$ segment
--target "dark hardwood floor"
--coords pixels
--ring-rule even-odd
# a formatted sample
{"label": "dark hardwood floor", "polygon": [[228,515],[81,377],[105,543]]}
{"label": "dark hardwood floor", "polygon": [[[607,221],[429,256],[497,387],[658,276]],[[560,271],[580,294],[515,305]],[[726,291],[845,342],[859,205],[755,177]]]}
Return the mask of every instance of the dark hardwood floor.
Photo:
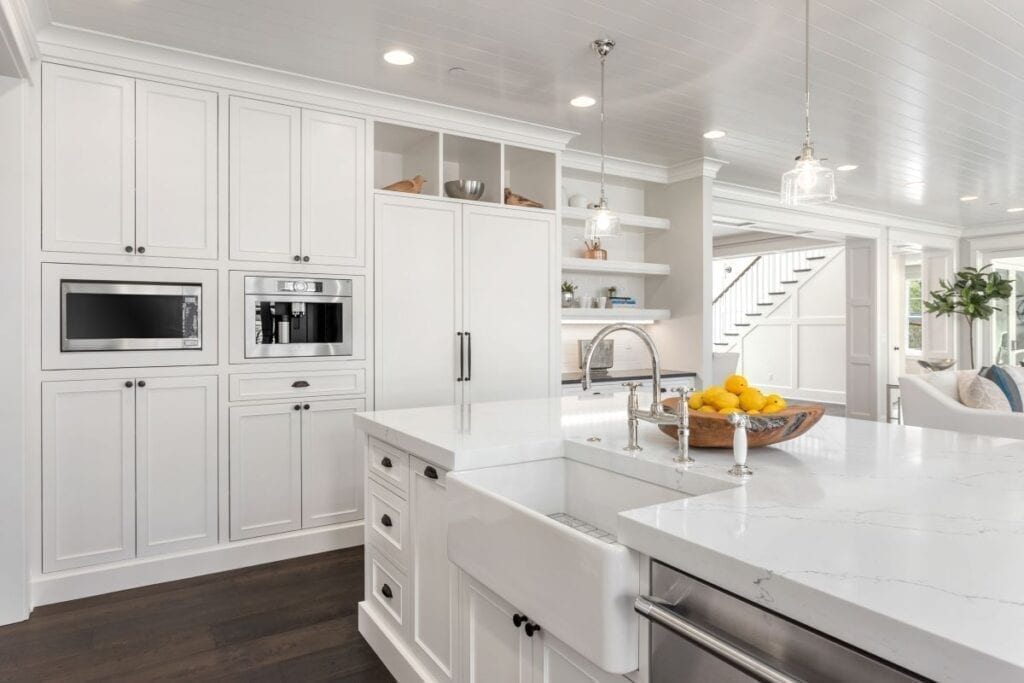
{"label": "dark hardwood floor", "polygon": [[0,628],[0,681],[147,681],[167,679],[271,681],[317,681],[374,682],[394,680],[357,631],[357,603],[363,595],[363,548],[359,547],[36,608],[30,620]]}

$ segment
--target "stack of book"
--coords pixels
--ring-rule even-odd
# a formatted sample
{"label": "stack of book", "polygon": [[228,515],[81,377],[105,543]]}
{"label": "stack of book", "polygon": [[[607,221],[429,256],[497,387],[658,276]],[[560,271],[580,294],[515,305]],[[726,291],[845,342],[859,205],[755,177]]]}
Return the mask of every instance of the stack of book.
{"label": "stack of book", "polygon": [[619,296],[615,297],[611,297],[610,302],[612,308],[621,308],[636,307],[637,303],[635,299],[631,297],[624,297]]}

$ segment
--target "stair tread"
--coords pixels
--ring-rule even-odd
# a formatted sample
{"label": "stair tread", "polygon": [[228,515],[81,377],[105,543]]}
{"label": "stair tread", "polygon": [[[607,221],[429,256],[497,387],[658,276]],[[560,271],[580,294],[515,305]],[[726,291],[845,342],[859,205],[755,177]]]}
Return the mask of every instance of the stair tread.
{"label": "stair tread", "polygon": [[794,274],[795,273],[800,273],[809,272],[813,269],[811,268],[801,268],[797,269],[793,269]]}
{"label": "stair tread", "polygon": [[771,302],[759,302],[755,305],[763,307],[772,306],[775,304]]}
{"label": "stair tread", "polygon": [[763,315],[760,313],[745,313],[746,316],[751,317],[760,317]]}
{"label": "stair tread", "polygon": [[729,343],[727,342],[714,342],[714,345],[717,346],[729,346]]}
{"label": "stair tread", "polygon": [[780,284],[788,285],[789,284],[795,284],[799,282],[798,280],[782,280],[784,281],[780,281]]}
{"label": "stair tread", "polygon": [[727,332],[722,334],[724,334],[724,336],[729,336],[731,337],[736,336],[740,336],[739,333],[733,333]]}
{"label": "stair tread", "polygon": [[737,327],[749,327],[752,325],[749,323],[736,323],[732,326]]}
{"label": "stair tread", "polygon": [[805,257],[805,260],[811,261],[812,260],[822,260],[826,258],[824,255],[820,255],[822,256],[811,256]]}

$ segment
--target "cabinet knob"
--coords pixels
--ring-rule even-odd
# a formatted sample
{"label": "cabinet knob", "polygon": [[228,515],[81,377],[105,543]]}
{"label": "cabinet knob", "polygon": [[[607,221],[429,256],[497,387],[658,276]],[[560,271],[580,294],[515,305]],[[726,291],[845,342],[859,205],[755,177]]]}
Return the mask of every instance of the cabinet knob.
{"label": "cabinet knob", "polygon": [[130,381],[125,381],[124,385],[126,388],[130,388],[133,386],[133,382],[129,380]]}
{"label": "cabinet knob", "polygon": [[303,410],[308,410],[310,409],[310,405],[308,404],[303,404]]}
{"label": "cabinet knob", "polygon": [[381,518],[381,524],[386,527],[392,527],[393,523],[389,515],[385,513]]}
{"label": "cabinet knob", "polygon": [[310,257],[308,256],[303,256],[302,261],[304,262],[308,262],[310,261]]}
{"label": "cabinet knob", "polygon": [[132,253],[134,250],[132,246],[130,245],[126,245],[124,248],[125,252],[130,253]]}
{"label": "cabinet knob", "polygon": [[301,257],[298,255],[294,255],[293,259],[296,263],[297,262],[301,261]]}
{"label": "cabinet knob", "polygon": [[381,588],[381,593],[385,598],[390,599],[393,597],[393,592],[389,585],[385,583]]}
{"label": "cabinet knob", "polygon": [[294,388],[308,388],[310,385],[308,381],[302,380],[298,380],[294,382],[290,385]]}
{"label": "cabinet knob", "polygon": [[518,628],[522,626],[528,619],[525,615],[516,613],[518,614],[514,614],[512,620],[515,627]]}
{"label": "cabinet knob", "polygon": [[293,407],[293,409],[297,411],[302,409],[300,404],[295,404]]}
{"label": "cabinet knob", "polygon": [[424,476],[430,479],[434,479],[434,480],[438,479],[438,474],[436,469],[432,466],[426,466],[424,470]]}
{"label": "cabinet knob", "polygon": [[146,381],[144,380],[139,380],[137,384],[137,386],[141,388],[146,386]]}
{"label": "cabinet knob", "polygon": [[535,633],[541,631],[541,627],[533,622],[527,622],[524,629],[527,636],[532,638]]}
{"label": "cabinet knob", "polygon": [[137,252],[141,254],[144,254],[146,250],[144,246],[140,246],[137,248]]}
{"label": "cabinet knob", "polygon": [[391,459],[388,457],[383,457],[381,460],[381,465],[382,467],[390,469],[393,465]]}

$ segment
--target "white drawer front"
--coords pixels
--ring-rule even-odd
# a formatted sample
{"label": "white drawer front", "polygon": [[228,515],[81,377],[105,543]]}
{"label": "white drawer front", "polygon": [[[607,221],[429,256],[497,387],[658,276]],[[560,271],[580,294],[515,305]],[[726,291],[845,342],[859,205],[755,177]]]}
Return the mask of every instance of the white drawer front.
{"label": "white drawer front", "polygon": [[375,439],[371,438],[369,442],[367,470],[381,481],[395,488],[403,495],[407,494],[408,488],[410,460],[407,453]]}
{"label": "white drawer front", "polygon": [[368,571],[367,588],[369,592],[367,599],[375,603],[389,617],[393,620],[398,628],[402,629],[404,616],[407,612],[407,605],[408,597],[404,589],[407,580],[398,570],[372,547],[366,547]]}
{"label": "white drawer front", "polygon": [[407,502],[376,482],[371,480],[368,489],[367,517],[365,527],[367,540],[399,566],[400,571],[408,567],[408,543],[409,539],[408,510]]}
{"label": "white drawer front", "polygon": [[333,395],[358,395],[366,393],[365,369],[360,368],[340,370],[300,372],[295,371],[262,373],[232,374],[230,378],[230,401],[241,401]]}

